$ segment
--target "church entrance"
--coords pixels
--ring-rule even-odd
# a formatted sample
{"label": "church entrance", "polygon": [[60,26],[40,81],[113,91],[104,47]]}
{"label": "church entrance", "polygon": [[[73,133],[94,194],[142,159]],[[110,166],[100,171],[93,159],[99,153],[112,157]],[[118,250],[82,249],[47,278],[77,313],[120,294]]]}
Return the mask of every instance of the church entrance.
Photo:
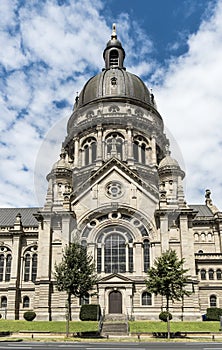
{"label": "church entrance", "polygon": [[109,295],[109,313],[114,314],[121,314],[122,312],[122,296],[121,292],[117,291],[112,291]]}

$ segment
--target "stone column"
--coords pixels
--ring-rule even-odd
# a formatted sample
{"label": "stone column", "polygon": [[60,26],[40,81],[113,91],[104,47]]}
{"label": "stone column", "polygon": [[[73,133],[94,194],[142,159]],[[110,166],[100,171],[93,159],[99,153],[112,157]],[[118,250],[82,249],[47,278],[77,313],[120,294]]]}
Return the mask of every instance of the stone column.
{"label": "stone column", "polygon": [[193,230],[188,228],[188,217],[186,213],[181,213],[180,216],[180,225],[181,245],[181,255],[184,259],[185,257],[184,267],[185,269],[189,269],[189,274],[193,276],[197,275],[196,274],[195,267],[194,253],[193,234]]}
{"label": "stone column", "polygon": [[102,164],[103,154],[102,136],[102,128],[101,126],[97,126],[97,154],[96,161],[97,165],[101,165]]}
{"label": "stone column", "polygon": [[19,319],[20,294],[20,284],[22,276],[20,276],[21,272],[21,242],[23,234],[23,228],[21,220],[21,216],[19,213],[16,217],[16,219],[13,230],[10,231],[13,237],[12,242],[12,254],[11,269],[11,273],[8,291],[7,304],[7,319]]}
{"label": "stone column", "polygon": [[39,222],[38,257],[37,275],[36,284],[36,288],[34,308],[37,315],[37,320],[51,320],[51,268],[52,270],[51,261],[51,236],[52,232],[51,223],[51,215],[53,214],[49,213],[43,213],[43,215],[40,214],[37,218]]}
{"label": "stone column", "polygon": [[143,257],[142,242],[135,242],[134,245],[135,245],[134,252],[134,264],[135,268],[134,268],[136,276],[137,275],[141,275],[141,271],[143,271],[143,267],[142,262],[143,264],[142,257]]}
{"label": "stone column", "polygon": [[77,167],[78,167],[79,163],[79,142],[77,138],[74,138],[74,168]]}
{"label": "stone column", "polygon": [[162,244],[162,252],[163,252],[169,249],[169,242],[168,225],[168,217],[166,213],[161,213],[160,216],[160,237]]}
{"label": "stone column", "polygon": [[151,138],[151,142],[152,154],[152,165],[157,165],[157,161],[156,146],[156,136],[154,133]]}
{"label": "stone column", "polygon": [[132,127],[131,126],[127,126],[127,153],[126,151],[127,155],[127,160],[129,165],[134,165],[134,161],[133,148],[132,131]]}

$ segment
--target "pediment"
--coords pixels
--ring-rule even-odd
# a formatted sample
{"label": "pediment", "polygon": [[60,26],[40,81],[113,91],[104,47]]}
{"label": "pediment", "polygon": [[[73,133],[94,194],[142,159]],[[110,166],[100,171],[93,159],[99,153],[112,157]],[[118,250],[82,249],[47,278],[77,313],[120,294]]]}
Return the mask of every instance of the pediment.
{"label": "pediment", "polygon": [[104,283],[102,282],[109,283],[133,283],[133,280],[132,280],[125,276],[121,275],[117,273],[113,273],[109,275],[104,277],[99,280],[99,283]]}
{"label": "pediment", "polygon": [[126,185],[129,184],[134,184],[140,191],[145,193],[153,202],[158,203],[158,191],[150,185],[146,183],[139,177],[135,171],[131,169],[127,166],[121,161],[114,157],[113,157],[97,170],[94,174],[90,176],[88,180],[78,187],[77,191],[73,194],[71,200],[73,204],[80,200],[84,196],[86,196],[89,191],[91,191],[94,186],[109,178],[112,173],[115,173],[117,177],[119,177],[124,180]]}

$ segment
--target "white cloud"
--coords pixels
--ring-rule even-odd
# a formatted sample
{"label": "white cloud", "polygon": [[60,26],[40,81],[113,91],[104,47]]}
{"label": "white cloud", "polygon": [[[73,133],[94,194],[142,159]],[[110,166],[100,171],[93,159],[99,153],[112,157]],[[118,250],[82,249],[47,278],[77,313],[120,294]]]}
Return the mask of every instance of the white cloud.
{"label": "white cloud", "polygon": [[[60,148],[65,134],[65,121],[71,112],[76,92],[81,90],[86,81],[103,67],[102,53],[111,33],[111,24],[107,24],[102,14],[103,1],[78,0],[68,1],[61,7],[55,0],[48,0],[38,3],[2,0],[0,4],[1,21],[0,45],[5,48],[0,57],[0,67],[4,73],[0,86],[0,126],[4,131],[1,136],[0,151],[0,162],[5,165],[0,174],[0,206],[25,206],[42,205],[46,187],[45,176],[58,157]],[[219,190],[221,190],[220,176],[221,162],[221,119],[220,112],[222,108],[221,96],[222,86],[221,78],[222,40],[221,7],[219,5],[212,18],[202,23],[199,31],[190,37],[188,42],[189,50],[187,54],[170,62],[167,70],[163,67],[157,67],[157,63],[146,59],[153,49],[153,43],[136,22],[131,20],[127,13],[121,14],[117,20],[117,32],[126,52],[126,65],[133,74],[148,76],[155,68],[154,78],[160,77],[164,83],[154,89],[159,108],[167,127],[179,143],[186,162],[188,199],[199,202],[200,198],[199,189],[210,187],[213,191],[213,198],[222,207]],[[64,108],[57,108],[55,101],[66,101]],[[40,187],[42,195],[35,200],[35,189]],[[177,157],[183,158],[178,151]],[[48,132],[48,138],[43,141]]]}
{"label": "white cloud", "polygon": [[222,11],[222,2],[219,0],[218,5],[210,19],[203,21],[198,32],[190,36],[188,42],[189,49],[186,55],[172,60],[167,70],[162,70],[163,85],[156,87],[156,92],[159,108],[162,114],[166,124],[177,140],[182,151],[185,159],[187,174],[187,191],[188,199],[193,202],[200,202],[200,191],[203,192],[202,197],[202,204],[204,201],[204,190],[208,188],[212,189],[212,195],[214,202],[222,207],[221,192],[222,194],[222,183],[221,179],[222,161],[221,153],[222,149],[221,142],[222,118],[221,119],[222,103],[222,67],[221,63],[222,59],[222,25],[221,21]]}

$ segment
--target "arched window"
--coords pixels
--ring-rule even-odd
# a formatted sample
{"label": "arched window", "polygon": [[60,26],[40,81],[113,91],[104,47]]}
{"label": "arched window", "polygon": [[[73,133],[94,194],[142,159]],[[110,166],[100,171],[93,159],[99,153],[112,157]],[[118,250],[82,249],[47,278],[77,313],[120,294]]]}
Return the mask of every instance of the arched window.
{"label": "arched window", "polygon": [[81,305],[89,304],[89,293],[87,293],[79,299],[80,305]]}
{"label": "arched window", "polygon": [[129,272],[133,272],[133,247],[129,247],[128,251],[129,265]]}
{"label": "arched window", "polygon": [[2,253],[0,256],[0,282],[4,281],[3,280],[4,272],[4,256]]}
{"label": "arched window", "polygon": [[6,296],[2,296],[1,299],[1,308],[7,308],[7,297]]}
{"label": "arched window", "polygon": [[110,51],[110,67],[118,66],[119,64],[119,55],[117,50],[114,49]]}
{"label": "arched window", "polygon": [[196,231],[194,234],[194,240],[197,241],[199,240],[199,235]]}
{"label": "arched window", "polygon": [[148,240],[145,240],[143,245],[143,249],[144,263],[144,271],[147,272],[147,271],[150,267],[150,244]]}
{"label": "arched window", "polygon": [[201,269],[200,273],[201,279],[202,280],[206,280],[206,270],[205,269]]}
{"label": "arched window", "polygon": [[97,272],[100,273],[102,272],[102,249],[103,248],[99,247],[97,249]]}
{"label": "arched window", "polygon": [[201,239],[203,242],[206,241],[206,236],[205,232],[202,232],[201,235]]}
{"label": "arched window", "polygon": [[31,278],[32,282],[35,282],[36,281],[37,273],[37,254],[33,254],[32,259],[32,274]]}
{"label": "arched window", "polygon": [[140,162],[138,163],[146,164],[146,149],[148,144],[145,138],[141,136],[136,136],[134,139],[133,145],[134,157],[135,162]]}
{"label": "arched window", "polygon": [[6,265],[5,276],[5,280],[6,282],[10,281],[11,273],[11,264],[12,258],[11,254],[8,254],[6,258]]}
{"label": "arched window", "polygon": [[151,294],[147,292],[143,292],[142,295],[142,305],[143,305],[147,306],[152,305],[152,296]]}
{"label": "arched window", "polygon": [[[115,225],[108,225],[101,230],[97,238],[97,253],[96,251],[97,272],[99,273],[103,272],[108,273],[115,273],[134,272],[134,254],[133,237],[131,231],[127,228],[123,226]],[[117,218],[118,214],[113,212],[111,218]]]}
{"label": "arched window", "polygon": [[117,233],[114,233],[105,239],[105,272],[107,273],[111,273],[126,272],[126,245],[124,237]]}
{"label": "arched window", "polygon": [[123,136],[118,133],[112,133],[111,135],[110,133],[106,139],[106,154],[108,159],[112,157],[115,157],[121,160],[123,160],[123,154],[124,154],[123,150],[124,144],[124,140]]}
{"label": "arched window", "polygon": [[221,269],[217,269],[216,274],[218,280],[221,280],[222,278],[222,273]]}
{"label": "arched window", "polygon": [[209,269],[208,273],[209,279],[209,280],[213,280],[214,278],[214,270],[213,269]]}
{"label": "arched window", "polygon": [[37,277],[37,263],[38,257],[37,250],[37,246],[32,246],[27,249],[24,256],[24,281],[26,282],[30,281],[35,282]]}
{"label": "arched window", "polygon": [[83,144],[83,164],[81,165],[88,165],[93,163],[94,161],[95,163],[97,150],[96,143],[96,139],[92,137],[90,137],[86,139]]}
{"label": "arched window", "polygon": [[210,307],[217,307],[217,297],[215,295],[211,295],[210,298]]}
{"label": "arched window", "polygon": [[24,271],[24,281],[29,281],[30,275],[30,267],[31,259],[30,254],[26,254],[25,258]]}
{"label": "arched window", "polygon": [[30,300],[28,296],[24,296],[23,299],[23,308],[29,308],[30,304]]}
{"label": "arched window", "polygon": [[134,158],[135,162],[139,162],[139,145],[137,141],[134,141],[133,146],[133,150]]}

